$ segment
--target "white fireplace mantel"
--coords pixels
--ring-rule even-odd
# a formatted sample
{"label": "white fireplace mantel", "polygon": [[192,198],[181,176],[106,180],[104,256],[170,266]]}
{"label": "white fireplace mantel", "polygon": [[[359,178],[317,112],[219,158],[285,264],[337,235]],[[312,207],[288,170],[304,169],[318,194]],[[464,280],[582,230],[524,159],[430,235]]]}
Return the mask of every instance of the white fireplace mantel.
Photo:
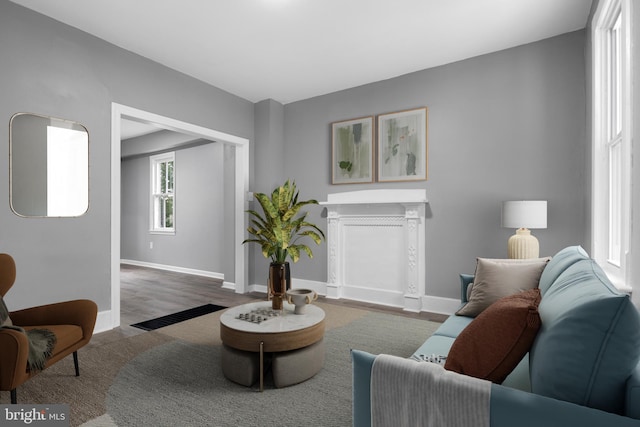
{"label": "white fireplace mantel", "polygon": [[401,189],[397,190],[385,189],[378,189],[376,190],[366,190],[328,194],[327,201],[319,204],[328,206],[335,205],[369,204],[420,203],[427,203],[426,190],[422,189]]}
{"label": "white fireplace mantel", "polygon": [[402,307],[406,310],[419,312],[422,308],[422,297],[425,293],[425,206],[428,202],[425,189],[403,189],[399,190],[377,189],[329,194],[326,202],[319,203],[327,208],[327,231],[328,269],[327,298],[346,298],[393,306]]}

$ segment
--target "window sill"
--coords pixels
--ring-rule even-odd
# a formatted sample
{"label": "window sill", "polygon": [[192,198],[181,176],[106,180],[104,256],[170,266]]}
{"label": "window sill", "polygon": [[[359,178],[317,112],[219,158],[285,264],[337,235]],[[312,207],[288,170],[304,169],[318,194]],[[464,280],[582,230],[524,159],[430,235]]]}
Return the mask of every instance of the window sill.
{"label": "window sill", "polygon": [[150,230],[149,232],[150,234],[159,235],[175,235],[175,230]]}
{"label": "window sill", "polygon": [[614,274],[610,271],[605,271],[610,281],[615,287],[619,291],[631,295],[633,288],[625,282],[623,278],[616,274]]}
{"label": "window sill", "polygon": [[617,290],[623,293],[630,295],[632,294],[633,288],[621,280],[616,280],[616,278],[610,277],[611,283],[615,286]]}
{"label": "window sill", "polygon": [[618,291],[630,295],[632,294],[633,288],[628,284],[622,271],[620,267],[615,264],[608,261],[600,261],[596,258],[595,260],[599,266],[600,266],[611,283]]}

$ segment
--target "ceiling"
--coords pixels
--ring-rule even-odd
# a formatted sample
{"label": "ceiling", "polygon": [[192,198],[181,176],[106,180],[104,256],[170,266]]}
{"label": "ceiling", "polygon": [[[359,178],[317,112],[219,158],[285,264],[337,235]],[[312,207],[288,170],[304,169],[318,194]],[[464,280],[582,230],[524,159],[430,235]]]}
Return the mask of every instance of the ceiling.
{"label": "ceiling", "polygon": [[181,0],[11,0],[17,3],[92,34],[107,41],[253,102],[271,98],[285,104],[524,44],[584,28],[590,11],[592,0]]}
{"label": "ceiling", "polygon": [[151,123],[135,121],[122,118],[120,123],[121,129],[121,140],[124,140],[141,136],[156,132],[163,130],[163,128],[157,126]]}

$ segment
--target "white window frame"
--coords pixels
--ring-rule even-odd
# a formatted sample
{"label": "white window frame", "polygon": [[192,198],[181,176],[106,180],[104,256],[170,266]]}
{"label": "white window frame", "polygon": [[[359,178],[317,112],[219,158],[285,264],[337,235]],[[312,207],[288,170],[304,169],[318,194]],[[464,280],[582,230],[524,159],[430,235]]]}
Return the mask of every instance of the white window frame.
{"label": "white window frame", "polygon": [[[150,234],[175,234],[176,214],[176,200],[175,196],[176,174],[175,152],[169,152],[151,156],[150,157]],[[160,164],[173,161],[173,186],[172,191],[168,191],[164,193],[160,192],[160,187],[159,178],[160,180],[159,168]],[[163,198],[173,198],[173,227],[166,227],[161,224],[161,220],[162,212],[160,208]]]}
{"label": "white window frame", "polygon": [[[595,13],[592,26],[592,102],[592,256],[605,271],[612,282],[622,291],[630,292],[631,260],[630,244],[632,195],[631,186],[632,103],[631,94],[632,63],[631,48],[631,0],[601,0]],[[620,15],[619,64],[611,60],[612,34],[618,15]]]}

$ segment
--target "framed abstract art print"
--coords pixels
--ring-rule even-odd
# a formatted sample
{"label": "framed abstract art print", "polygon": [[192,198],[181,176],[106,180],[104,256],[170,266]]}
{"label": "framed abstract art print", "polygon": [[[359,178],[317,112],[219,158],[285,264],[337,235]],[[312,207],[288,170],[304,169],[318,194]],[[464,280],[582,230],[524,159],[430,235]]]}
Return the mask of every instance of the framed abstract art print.
{"label": "framed abstract art print", "polygon": [[418,181],[427,179],[427,107],[384,114],[378,116],[378,142],[377,146],[378,158],[378,182],[405,181]]}
{"label": "framed abstract art print", "polygon": [[374,179],[374,123],[373,116],[365,117],[332,123],[332,184],[372,183]]}

